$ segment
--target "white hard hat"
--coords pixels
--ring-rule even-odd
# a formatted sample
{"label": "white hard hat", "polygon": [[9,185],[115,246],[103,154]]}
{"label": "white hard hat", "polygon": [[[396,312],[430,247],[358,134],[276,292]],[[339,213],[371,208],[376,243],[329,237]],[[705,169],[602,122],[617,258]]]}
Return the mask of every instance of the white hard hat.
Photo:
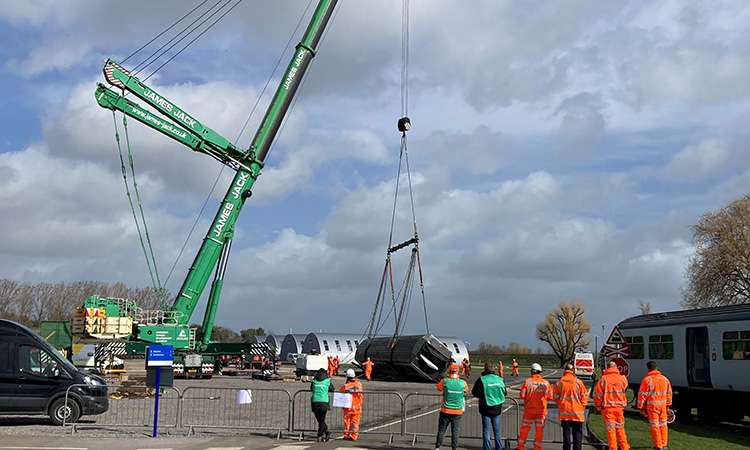
{"label": "white hard hat", "polygon": [[541,366],[537,363],[533,363],[530,367],[531,371],[541,372],[542,370]]}
{"label": "white hard hat", "polygon": [[352,369],[348,369],[346,372],[346,376],[349,378],[355,378],[355,371]]}

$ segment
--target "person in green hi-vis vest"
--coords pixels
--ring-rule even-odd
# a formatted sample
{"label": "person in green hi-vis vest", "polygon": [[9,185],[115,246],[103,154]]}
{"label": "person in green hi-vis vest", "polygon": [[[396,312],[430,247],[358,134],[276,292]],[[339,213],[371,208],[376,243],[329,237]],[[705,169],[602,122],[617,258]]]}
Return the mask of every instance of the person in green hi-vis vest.
{"label": "person in green hi-vis vest", "polygon": [[329,392],[334,392],[335,389],[327,373],[326,369],[320,368],[311,382],[311,407],[317,421],[318,421],[317,442],[329,441],[331,434],[325,421],[326,415],[330,409],[329,398]]}
{"label": "person in green hi-vis vest", "polygon": [[500,428],[500,416],[507,392],[503,378],[494,373],[494,367],[492,363],[487,362],[484,366],[484,371],[474,384],[472,390],[472,395],[478,399],[479,406],[478,410],[482,418],[483,440],[483,450],[491,450],[490,429],[493,432],[495,441],[495,450],[503,450]]}
{"label": "person in green hi-vis vest", "polygon": [[460,421],[465,408],[464,393],[468,391],[468,386],[466,382],[459,377],[459,366],[456,364],[451,364],[449,368],[449,376],[441,380],[437,385],[437,389],[443,392],[443,398],[439,416],[438,429],[435,446],[435,450],[438,450],[443,440],[448,424],[451,424],[451,446],[453,450],[457,450],[460,427]]}

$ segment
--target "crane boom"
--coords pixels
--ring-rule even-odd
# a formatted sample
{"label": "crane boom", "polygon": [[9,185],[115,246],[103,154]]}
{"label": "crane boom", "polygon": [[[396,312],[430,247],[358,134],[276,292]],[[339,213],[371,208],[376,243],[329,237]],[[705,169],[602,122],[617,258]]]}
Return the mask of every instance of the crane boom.
{"label": "crane boom", "polygon": [[[110,58],[104,65],[105,78],[112,85],[123,90],[123,96],[101,84],[97,86],[95,95],[101,107],[120,111],[129,116],[196,151],[207,154],[237,170],[172,306],[149,318],[140,317],[133,302],[95,297],[90,297],[76,314],[82,320],[73,320],[73,332],[93,337],[112,338],[125,338],[147,342],[173,345],[177,348],[205,349],[209,343],[236,221],[262,168],[263,163],[322,37],[324,31],[332,16],[338,0],[320,0],[305,32],[286,70],[248,150],[242,150],[142,82]],[[215,272],[205,312],[200,340],[196,342],[188,327],[188,323],[213,271]],[[160,118],[124,97],[124,90],[132,93],[164,116]],[[109,319],[116,319],[109,328]]]}

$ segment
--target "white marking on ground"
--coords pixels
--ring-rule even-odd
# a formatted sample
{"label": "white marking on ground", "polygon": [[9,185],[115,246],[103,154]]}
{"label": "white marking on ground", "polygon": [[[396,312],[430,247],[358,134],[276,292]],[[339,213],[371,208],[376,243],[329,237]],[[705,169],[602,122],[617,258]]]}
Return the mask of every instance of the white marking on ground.
{"label": "white marking on ground", "polygon": [[85,447],[19,447],[15,446],[13,447],[0,447],[0,449],[19,450],[89,450]]}

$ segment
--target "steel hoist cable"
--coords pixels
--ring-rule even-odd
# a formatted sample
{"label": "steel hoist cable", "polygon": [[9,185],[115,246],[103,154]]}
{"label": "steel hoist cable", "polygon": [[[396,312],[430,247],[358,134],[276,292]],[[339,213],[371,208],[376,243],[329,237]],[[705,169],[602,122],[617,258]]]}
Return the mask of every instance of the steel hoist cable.
{"label": "steel hoist cable", "polygon": [[[135,209],[128,182],[127,173],[120,140],[115,111],[113,109],[113,119],[115,130],[115,139],[117,144],[121,165],[121,169],[129,202],[141,245],[147,265],[154,289],[161,304],[163,307],[167,304],[164,291],[159,278],[157,266],[154,254],[138,189],[133,160],[127,127],[127,121],[125,116],[123,116],[123,123],[128,153],[128,158],[133,181],[132,183],[139,208],[144,231],[142,232]],[[144,243],[144,233],[148,247],[148,252]]]}
{"label": "steel hoist cable", "polygon": [[[409,42],[409,0],[403,0],[402,7],[402,33],[401,40],[402,48],[401,71],[401,117],[398,121],[398,129],[401,133],[401,144],[389,234],[386,260],[378,294],[366,331],[368,337],[373,337],[381,330],[386,320],[393,314],[395,325],[391,344],[403,332],[409,312],[415,279],[413,270],[418,269],[426,331],[429,335],[429,326],[426,303],[423,272],[421,266],[421,258],[419,252],[419,239],[414,202],[414,197],[408,157],[406,132],[410,129],[411,125],[408,115]],[[395,223],[402,170],[405,165],[406,178],[408,185],[414,235],[411,239],[397,245],[393,245]],[[397,292],[393,278],[392,253],[408,246],[412,246],[411,256],[405,276]],[[390,286],[390,309],[384,317],[384,310],[386,303],[386,286]]]}

